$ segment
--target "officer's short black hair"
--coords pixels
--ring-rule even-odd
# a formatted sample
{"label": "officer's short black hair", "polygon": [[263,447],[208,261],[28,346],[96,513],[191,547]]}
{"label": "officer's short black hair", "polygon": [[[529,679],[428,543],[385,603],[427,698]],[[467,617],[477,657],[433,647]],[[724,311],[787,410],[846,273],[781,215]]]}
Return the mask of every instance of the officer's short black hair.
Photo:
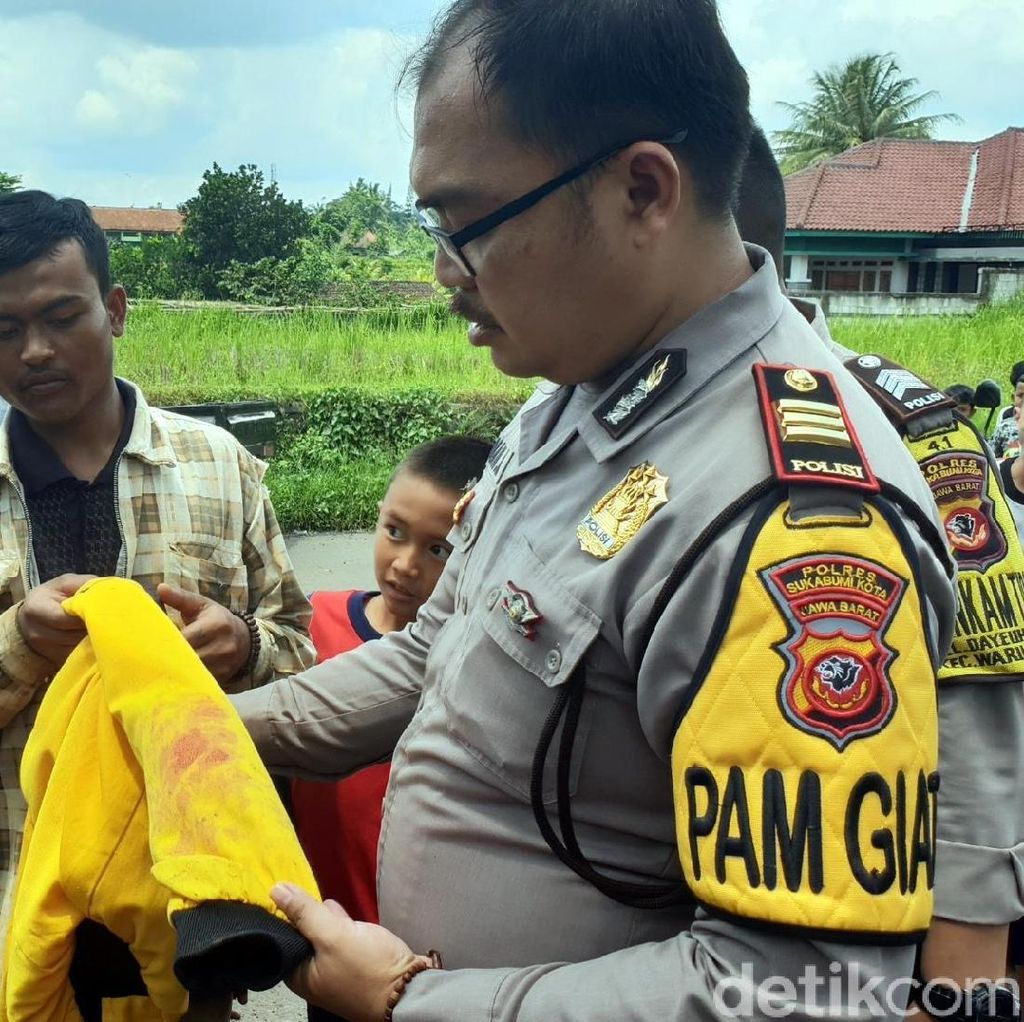
{"label": "officer's short black hair", "polygon": [[763,131],[756,125],[752,132],[733,211],[742,240],[761,246],[769,252],[781,276],[782,273],[787,212],[784,180],[776,158]]}
{"label": "officer's short black hair", "polygon": [[1011,386],[1015,388],[1020,381],[1024,378],[1024,361],[1019,361],[1014,364],[1011,370],[1010,377]]}
{"label": "officer's short black hair", "polygon": [[50,256],[66,242],[73,240],[81,244],[86,264],[96,279],[102,296],[106,296],[111,289],[108,246],[105,234],[93,218],[88,206],[80,200],[72,198],[57,199],[45,192],[37,190],[24,190],[0,197],[0,276],[42,258]]}
{"label": "officer's short black hair", "polygon": [[967,404],[974,408],[975,400],[975,393],[974,389],[964,384],[953,384],[944,390],[945,395],[953,400],[958,404]]}
{"label": "officer's short black hair", "polygon": [[491,446],[487,441],[471,436],[445,436],[419,445],[409,452],[393,473],[391,482],[400,474],[407,473],[423,478],[438,488],[460,494],[472,487],[482,474]]}
{"label": "officer's short black hair", "polygon": [[410,60],[402,77],[419,91],[442,69],[450,50],[469,44],[482,99],[494,102],[512,136],[527,145],[537,145],[571,163],[583,161],[615,143],[670,136],[685,128],[689,135],[674,150],[694,181],[698,205],[704,216],[719,217],[729,214],[750,132],[748,77],[724,35],[715,0],[453,0],[437,19],[426,42]]}

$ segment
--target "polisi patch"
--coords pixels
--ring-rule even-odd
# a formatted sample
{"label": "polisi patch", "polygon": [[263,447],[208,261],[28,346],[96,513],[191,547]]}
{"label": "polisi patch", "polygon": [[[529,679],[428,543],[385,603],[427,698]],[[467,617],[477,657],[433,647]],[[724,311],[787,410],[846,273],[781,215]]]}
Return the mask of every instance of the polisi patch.
{"label": "polisi patch", "polygon": [[855,556],[822,554],[796,558],[760,571],[761,579],[789,626],[790,636],[776,648],[787,663],[779,687],[779,703],[792,726],[825,739],[840,751],[852,740],[879,732],[893,716],[897,697],[887,669],[895,654],[884,642],[884,636],[906,586],[906,581],[877,563]]}
{"label": "polisi patch", "polygon": [[821,485],[824,481],[872,493],[878,492],[879,484],[866,460],[831,374],[822,371],[758,364],[753,367],[765,429],[776,477],[784,482]]}
{"label": "polisi patch", "polygon": [[994,506],[987,494],[990,467],[984,454],[962,451],[950,451],[924,460],[920,466],[940,511],[949,544],[959,567],[981,571],[1001,561],[1007,553],[1007,540],[996,518]]}
{"label": "polisi patch", "polygon": [[864,355],[848,360],[845,365],[898,426],[905,427],[908,422],[924,412],[947,408],[951,413],[956,403],[933,385],[896,363],[877,355]]}
{"label": "polisi patch", "polygon": [[594,416],[604,429],[615,439],[621,437],[655,400],[686,374],[687,360],[687,349],[664,349],[656,352],[631,374],[615,392],[594,411]]}

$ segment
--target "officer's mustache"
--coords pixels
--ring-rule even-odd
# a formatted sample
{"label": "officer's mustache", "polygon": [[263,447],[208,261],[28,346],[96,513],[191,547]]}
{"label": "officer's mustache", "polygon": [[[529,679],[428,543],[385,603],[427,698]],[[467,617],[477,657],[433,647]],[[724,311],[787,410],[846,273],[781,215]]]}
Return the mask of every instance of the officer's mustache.
{"label": "officer's mustache", "polygon": [[451,299],[449,310],[452,315],[460,317],[472,323],[476,323],[486,327],[499,328],[499,324],[484,310],[469,298],[465,292],[457,292]]}

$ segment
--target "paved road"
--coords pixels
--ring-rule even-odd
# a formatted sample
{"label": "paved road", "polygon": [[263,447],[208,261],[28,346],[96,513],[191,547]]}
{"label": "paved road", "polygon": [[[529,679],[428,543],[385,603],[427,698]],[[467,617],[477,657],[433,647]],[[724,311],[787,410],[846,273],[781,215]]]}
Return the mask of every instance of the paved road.
{"label": "paved road", "polygon": [[373,555],[373,533],[331,533],[291,534],[286,537],[286,543],[299,581],[306,592],[324,589],[374,588]]}
{"label": "paved road", "polygon": [[[322,534],[292,534],[285,538],[300,584],[306,592],[324,589],[372,588],[374,584],[372,548],[373,533],[326,533]],[[237,1008],[244,1022],[305,1022],[305,1004],[282,985],[273,990],[250,996],[249,1005]]]}

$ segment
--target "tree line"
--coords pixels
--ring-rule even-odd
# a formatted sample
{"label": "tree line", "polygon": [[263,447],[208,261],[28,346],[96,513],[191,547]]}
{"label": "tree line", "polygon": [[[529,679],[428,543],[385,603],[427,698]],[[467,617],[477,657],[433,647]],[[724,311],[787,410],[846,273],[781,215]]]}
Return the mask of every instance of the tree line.
{"label": "tree line", "polygon": [[429,279],[434,245],[419,229],[413,209],[397,204],[380,185],[359,179],[337,198],[313,207],[285,198],[275,181],[266,182],[260,169],[250,163],[228,172],[215,163],[204,175],[198,193],[178,208],[185,218],[181,235],[146,238],[139,244],[113,244],[111,251],[112,271],[134,297],[220,299],[274,305],[310,304],[322,301],[331,285],[343,285],[351,304],[379,304],[380,299],[369,283],[379,279]]}

